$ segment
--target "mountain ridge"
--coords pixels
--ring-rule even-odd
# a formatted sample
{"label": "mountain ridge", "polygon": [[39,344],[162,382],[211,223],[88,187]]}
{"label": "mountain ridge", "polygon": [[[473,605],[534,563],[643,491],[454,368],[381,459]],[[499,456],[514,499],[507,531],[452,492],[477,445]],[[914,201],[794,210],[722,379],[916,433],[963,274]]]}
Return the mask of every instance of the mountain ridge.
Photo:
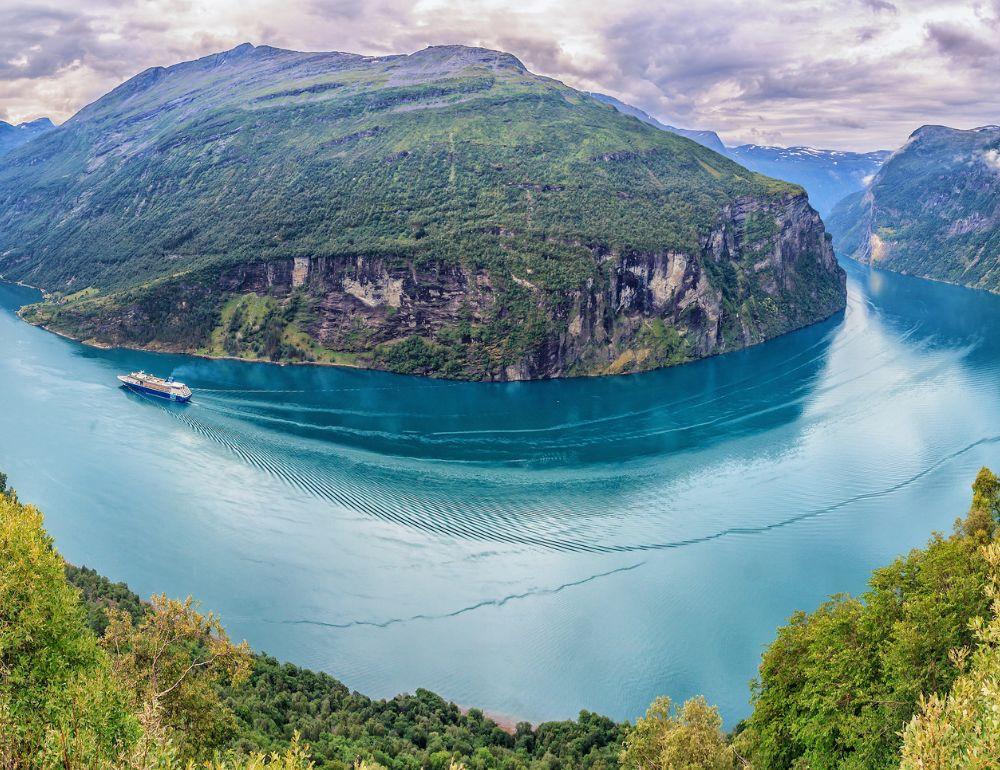
{"label": "mountain ridge", "polygon": [[642,110],[608,95],[591,93],[594,98],[661,130],[689,138],[737,162],[753,171],[803,186],[807,190],[812,205],[825,217],[840,200],[853,192],[861,190],[891,153],[886,150],[859,152],[823,149],[806,146],[785,147],[750,144],[727,146],[714,131],[678,128],[663,123]]}
{"label": "mountain ridge", "polygon": [[716,132],[708,130],[685,129],[665,124],[639,108],[635,107],[606,94],[595,92],[590,92],[591,96],[600,102],[610,105],[622,113],[635,117],[643,122],[660,129],[692,140],[721,154],[726,155],[726,148],[721,139]]}
{"label": "mountain ridge", "polygon": [[964,130],[937,125],[924,125],[913,131],[903,146],[893,153],[867,188],[846,198],[838,204],[828,222],[838,253],[868,264],[895,271],[996,292],[1000,289],[1000,127],[991,125]]}
{"label": "mountain ridge", "polygon": [[57,128],[48,117],[42,117],[33,120],[15,124],[0,121],[0,156],[4,155],[26,143],[37,136]]}
{"label": "mountain ridge", "polygon": [[245,45],[196,60],[144,71],[84,108],[66,123],[0,165],[0,272],[54,292],[57,301],[27,310],[24,317],[72,337],[105,344],[272,360],[351,364],[436,376],[499,380],[638,371],[736,349],[826,317],[844,307],[843,276],[802,189],[755,174],[693,142],[627,118],[560,82],[532,74],[510,53],[448,45],[394,56],[299,52]]}

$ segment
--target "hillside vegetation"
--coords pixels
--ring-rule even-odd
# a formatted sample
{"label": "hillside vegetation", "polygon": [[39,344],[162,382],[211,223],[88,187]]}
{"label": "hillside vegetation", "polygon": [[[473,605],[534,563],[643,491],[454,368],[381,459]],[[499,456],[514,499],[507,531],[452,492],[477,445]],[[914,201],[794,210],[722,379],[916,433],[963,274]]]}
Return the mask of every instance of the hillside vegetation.
{"label": "hillside vegetation", "polygon": [[[693,142],[650,127],[554,80],[531,74],[510,54],[457,46],[434,47],[406,56],[370,57],[337,53],[305,53],[245,45],[224,53],[141,73],[85,108],[62,126],[4,157],[0,164],[0,273],[48,290],[53,301],[26,311],[27,319],[86,341],[269,360],[332,362],[467,379],[515,379],[647,369],[749,345],[831,315],[844,306],[844,277],[802,188],[758,175]],[[676,347],[648,345],[649,329],[658,322],[677,331]]]}
{"label": "hillside vegetation", "polygon": [[112,583],[91,570],[64,565],[44,531],[40,512],[19,502],[0,473],[0,764],[6,770],[37,768],[212,768],[216,769],[397,768],[537,770],[571,768],[646,770],[824,769],[981,770],[997,767],[1000,695],[1000,480],[984,468],[973,486],[973,504],[950,537],[935,535],[928,544],[876,572],[862,597],[836,597],[811,614],[797,613],[765,653],[753,693],[753,714],[731,734],[724,733],[718,712],[700,697],[678,706],[661,697],[633,727],[583,711],[578,720],[531,725],[524,722],[508,733],[475,708],[465,713],[427,690],[378,702],[353,692],[332,677],[278,662],[230,641],[216,616],[202,613],[190,599],[181,603],[159,595],[144,603],[123,585]]}
{"label": "hillside vegetation", "polygon": [[850,193],[863,189],[890,155],[890,151],[880,150],[863,153],[820,149],[802,146],[782,147],[747,144],[727,148],[714,131],[683,129],[664,124],[640,109],[603,94],[591,93],[594,98],[661,130],[688,138],[733,160],[752,171],[802,186],[808,193],[811,205],[825,218],[837,203]]}
{"label": "hillside vegetation", "polygon": [[996,292],[1000,290],[1000,127],[988,126],[971,130],[960,130],[939,126],[924,126],[912,134],[906,143],[883,166],[867,189],[847,197],[836,206],[828,222],[838,253],[880,268]]}

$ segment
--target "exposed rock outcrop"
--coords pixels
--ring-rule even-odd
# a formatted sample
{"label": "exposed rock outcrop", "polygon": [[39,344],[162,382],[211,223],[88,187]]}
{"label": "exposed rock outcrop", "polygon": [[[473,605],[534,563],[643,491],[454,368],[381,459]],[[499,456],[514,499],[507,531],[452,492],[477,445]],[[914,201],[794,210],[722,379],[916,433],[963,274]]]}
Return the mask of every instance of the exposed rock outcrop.
{"label": "exposed rock outcrop", "polygon": [[905,144],[884,164],[867,189],[842,199],[828,219],[838,253],[881,268],[1000,293],[1000,126],[986,126],[968,131],[938,126],[924,126],[913,133]]}
{"label": "exposed rock outcrop", "polygon": [[[299,315],[279,317],[281,329],[295,323],[327,349],[358,356],[357,363],[379,368],[402,369],[392,350],[415,336],[434,348],[450,340],[457,370],[445,374],[479,379],[516,380],[645,370],[750,346],[832,314],[843,308],[844,274],[837,265],[821,221],[801,193],[768,204],[748,197],[727,206],[695,255],[674,251],[627,253],[594,251],[596,274],[574,290],[558,294],[537,288],[529,281],[452,263],[414,262],[380,256],[322,257],[246,263],[226,268],[211,279],[184,277],[173,282],[165,293],[176,298],[171,309],[143,298],[105,313],[85,336],[116,344],[146,344],[162,349],[197,351],[198,347],[176,343],[166,331],[195,305],[222,304],[227,298],[249,295],[272,298],[280,309],[296,301]],[[471,332],[498,323],[508,311],[512,291],[544,322],[536,342],[521,356],[490,355],[492,340]],[[728,300],[723,286],[735,282],[746,299],[738,305]],[[415,372],[442,374],[416,360]]]}

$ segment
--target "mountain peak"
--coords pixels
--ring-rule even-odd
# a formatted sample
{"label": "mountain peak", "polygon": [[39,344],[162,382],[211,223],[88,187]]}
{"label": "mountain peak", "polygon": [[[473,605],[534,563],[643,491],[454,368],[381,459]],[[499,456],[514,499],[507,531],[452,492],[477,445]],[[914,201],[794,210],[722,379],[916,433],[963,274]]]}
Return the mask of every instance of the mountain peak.
{"label": "mountain peak", "polygon": [[43,117],[28,121],[14,125],[0,120],[0,157],[38,136],[52,130],[56,127],[48,117]]}
{"label": "mountain peak", "polygon": [[30,121],[22,122],[16,126],[20,129],[37,131],[40,130],[46,130],[56,127],[49,117],[41,117]]}
{"label": "mountain peak", "polygon": [[443,45],[432,45],[411,54],[409,58],[414,60],[427,59],[463,66],[478,64],[485,64],[495,68],[510,68],[524,72],[528,70],[517,57],[507,52],[481,47],[458,44],[445,44]]}
{"label": "mountain peak", "polygon": [[958,132],[961,130],[938,124],[926,124],[921,126],[912,132],[909,137],[910,140],[924,138],[931,136],[942,136]]}

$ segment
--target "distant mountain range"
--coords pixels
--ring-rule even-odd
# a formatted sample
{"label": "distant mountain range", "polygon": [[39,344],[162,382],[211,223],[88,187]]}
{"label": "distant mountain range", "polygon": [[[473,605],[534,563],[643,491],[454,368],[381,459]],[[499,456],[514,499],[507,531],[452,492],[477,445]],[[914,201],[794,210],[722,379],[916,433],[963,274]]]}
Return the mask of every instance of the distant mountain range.
{"label": "distant mountain range", "polygon": [[747,144],[734,147],[726,147],[714,131],[683,129],[662,123],[641,110],[604,94],[592,93],[594,98],[659,129],[689,138],[740,163],[751,170],[800,185],[806,189],[813,206],[824,218],[843,197],[864,187],[891,153],[887,150],[862,153],[801,147],[784,148]]}
{"label": "distant mountain range", "polygon": [[807,190],[811,203],[823,217],[827,217],[837,203],[846,196],[864,188],[891,154],[887,149],[864,153],[820,149],[799,146],[786,148],[748,144],[726,149],[726,153],[730,158],[755,171],[801,185]]}
{"label": "distant mountain range", "polygon": [[29,122],[25,122],[15,125],[0,120],[0,157],[32,139],[56,128],[49,118],[44,117]]}
{"label": "distant mountain range", "polygon": [[56,292],[52,301],[24,312],[27,318],[68,335],[101,343],[275,360],[330,362],[449,377],[502,380],[637,371],[737,349],[827,317],[845,305],[844,275],[801,188],[757,174],[698,144],[634,120],[555,80],[534,75],[509,53],[457,46],[432,47],[410,55],[371,57],[340,53],[305,53],[245,44],[227,52],[139,74],[0,162],[0,272]]}
{"label": "distant mountain range", "polygon": [[924,126],[913,133],[906,143],[882,167],[867,189],[853,194],[838,204],[828,222],[838,253],[885,269],[1000,292],[1000,126],[987,126],[967,131],[939,126]]}

